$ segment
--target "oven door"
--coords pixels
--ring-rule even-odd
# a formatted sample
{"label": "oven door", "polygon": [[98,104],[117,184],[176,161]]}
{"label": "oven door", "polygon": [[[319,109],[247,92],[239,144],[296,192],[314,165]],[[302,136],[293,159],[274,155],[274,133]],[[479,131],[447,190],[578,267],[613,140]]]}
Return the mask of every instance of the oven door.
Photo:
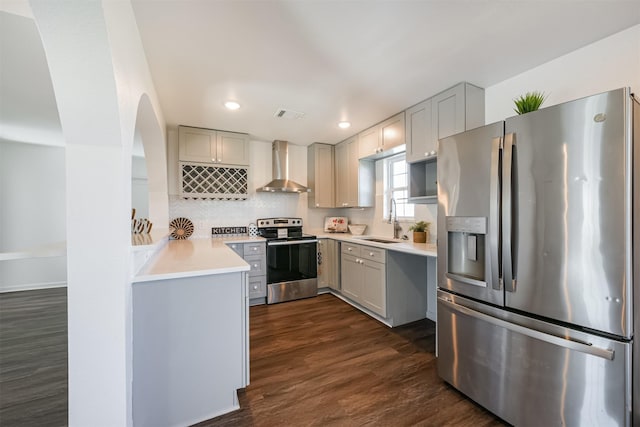
{"label": "oven door", "polygon": [[317,239],[306,240],[273,240],[267,242],[267,283],[272,284],[276,283],[297,281],[307,279],[312,279],[317,277]]}

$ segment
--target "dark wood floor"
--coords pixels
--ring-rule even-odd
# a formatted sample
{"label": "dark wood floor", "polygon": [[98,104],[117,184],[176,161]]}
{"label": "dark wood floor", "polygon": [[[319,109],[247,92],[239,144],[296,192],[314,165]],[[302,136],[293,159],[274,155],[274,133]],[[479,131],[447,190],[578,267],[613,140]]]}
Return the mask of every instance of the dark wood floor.
{"label": "dark wood floor", "polygon": [[66,288],[42,290],[5,293],[0,294],[0,427],[24,426],[67,426],[67,317]]}
{"label": "dark wood floor", "polygon": [[[327,294],[315,298],[268,306],[251,307],[251,383],[240,395],[241,410],[197,425],[201,427],[224,426],[357,426],[365,425],[388,426],[502,426],[502,422],[469,400],[439,379],[436,373],[435,344],[435,324],[427,320],[402,327],[390,329],[331,295]],[[0,294],[0,426],[63,426],[67,424],[67,337],[65,288]]]}
{"label": "dark wood floor", "polygon": [[250,316],[251,328],[251,383],[240,395],[241,410],[198,424],[198,427],[227,426],[276,426],[289,425],[312,426],[358,426],[365,425],[388,426],[501,426],[505,424],[439,379],[436,372],[435,343],[435,324],[428,319],[392,330],[331,295],[325,294],[315,298],[274,305],[252,307]]}

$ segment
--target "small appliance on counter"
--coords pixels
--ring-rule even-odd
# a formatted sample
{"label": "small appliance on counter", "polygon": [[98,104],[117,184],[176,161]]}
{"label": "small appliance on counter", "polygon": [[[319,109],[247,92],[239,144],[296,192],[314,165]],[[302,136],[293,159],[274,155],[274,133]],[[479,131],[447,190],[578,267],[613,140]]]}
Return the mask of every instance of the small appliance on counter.
{"label": "small appliance on counter", "polygon": [[331,233],[348,233],[348,217],[325,217],[324,228],[324,232]]}

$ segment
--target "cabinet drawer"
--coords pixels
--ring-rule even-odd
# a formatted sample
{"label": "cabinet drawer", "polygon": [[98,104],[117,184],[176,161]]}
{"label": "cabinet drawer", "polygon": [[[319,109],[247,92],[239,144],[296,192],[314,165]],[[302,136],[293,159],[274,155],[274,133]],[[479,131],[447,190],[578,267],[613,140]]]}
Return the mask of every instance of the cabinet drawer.
{"label": "cabinet drawer", "polygon": [[360,252],[360,256],[362,259],[376,261],[374,262],[385,263],[386,261],[386,250],[367,246],[362,246]]}
{"label": "cabinet drawer", "polygon": [[254,277],[250,277],[249,282],[249,295],[250,299],[257,298],[266,297],[266,276],[258,276]]}
{"label": "cabinet drawer", "polygon": [[261,242],[259,243],[245,243],[244,246],[244,253],[243,251],[244,256],[247,256],[259,254],[264,254],[265,252],[265,243]]}
{"label": "cabinet drawer", "polygon": [[253,255],[249,256],[245,256],[244,259],[250,266],[249,276],[251,277],[258,276],[266,274],[266,261],[264,255]]}
{"label": "cabinet drawer", "polygon": [[241,243],[227,243],[227,246],[233,250],[235,252],[242,257],[243,257],[244,253],[243,244]]}
{"label": "cabinet drawer", "polygon": [[344,243],[344,241],[341,245],[341,252],[345,254],[356,256],[360,256],[361,248],[361,246],[349,243]]}

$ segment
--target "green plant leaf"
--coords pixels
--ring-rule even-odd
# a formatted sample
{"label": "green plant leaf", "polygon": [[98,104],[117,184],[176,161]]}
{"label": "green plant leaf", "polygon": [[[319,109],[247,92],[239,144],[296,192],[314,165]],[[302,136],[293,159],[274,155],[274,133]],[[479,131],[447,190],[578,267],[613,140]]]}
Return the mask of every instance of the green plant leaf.
{"label": "green plant leaf", "polygon": [[428,231],[430,227],[431,223],[423,221],[420,221],[414,224],[415,225],[410,226],[409,231],[414,231],[421,232]]}
{"label": "green plant leaf", "polygon": [[535,91],[533,92],[528,92],[524,95],[522,95],[518,98],[514,100],[515,106],[514,111],[518,114],[524,114],[533,111],[537,110],[545,100],[547,96],[543,92]]}

